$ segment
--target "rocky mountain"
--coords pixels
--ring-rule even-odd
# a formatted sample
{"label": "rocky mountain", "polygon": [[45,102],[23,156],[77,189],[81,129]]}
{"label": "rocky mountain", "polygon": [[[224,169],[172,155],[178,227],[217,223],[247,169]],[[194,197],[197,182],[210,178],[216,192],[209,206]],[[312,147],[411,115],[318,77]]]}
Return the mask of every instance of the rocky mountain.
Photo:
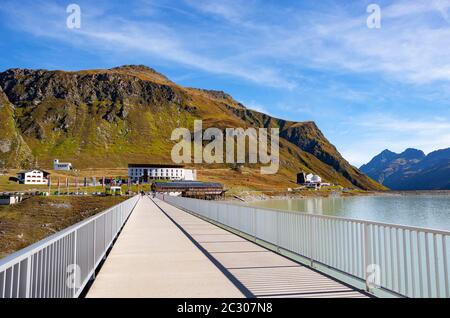
{"label": "rocky mountain", "polygon": [[225,92],[182,87],[172,82],[165,76],[146,66],[129,65],[105,70],[90,70],[74,72],[19,69],[11,69],[0,73],[0,113],[2,125],[0,132],[0,163],[7,167],[27,166],[37,158],[44,167],[49,167],[53,158],[71,161],[77,168],[96,167],[123,167],[130,162],[161,162],[169,160],[173,143],[170,138],[173,129],[179,127],[193,127],[193,120],[202,119],[204,129],[212,126],[224,129],[228,127],[280,127],[280,171],[295,180],[295,174],[301,170],[310,171],[320,175],[326,180],[347,187],[366,189],[384,189],[348,163],[325,137],[314,122],[295,122],[279,119],[248,109]]}
{"label": "rocky mountain", "polygon": [[386,150],[376,156],[367,164],[360,167],[360,170],[367,174],[368,176],[389,188],[395,190],[437,190],[450,189],[450,148],[446,149],[438,150],[426,155],[422,151],[414,149],[408,149],[399,154]]}
{"label": "rocky mountain", "polygon": [[33,159],[32,153],[30,149],[23,139],[20,132],[17,128],[14,115],[15,109],[13,105],[9,101],[0,86],[0,162],[0,166],[16,166],[18,162],[23,165],[29,165],[32,163]]}

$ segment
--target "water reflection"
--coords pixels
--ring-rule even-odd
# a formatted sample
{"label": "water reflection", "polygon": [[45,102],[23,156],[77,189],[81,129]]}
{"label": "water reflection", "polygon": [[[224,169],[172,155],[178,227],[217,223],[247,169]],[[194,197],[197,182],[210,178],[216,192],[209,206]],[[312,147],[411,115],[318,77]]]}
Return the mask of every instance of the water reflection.
{"label": "water reflection", "polygon": [[367,196],[343,198],[339,197],[275,200],[263,201],[251,203],[252,206],[256,206],[284,210],[295,211],[313,214],[324,215],[329,215],[391,223],[425,227],[446,230],[450,230],[450,195],[406,195],[404,196]]}

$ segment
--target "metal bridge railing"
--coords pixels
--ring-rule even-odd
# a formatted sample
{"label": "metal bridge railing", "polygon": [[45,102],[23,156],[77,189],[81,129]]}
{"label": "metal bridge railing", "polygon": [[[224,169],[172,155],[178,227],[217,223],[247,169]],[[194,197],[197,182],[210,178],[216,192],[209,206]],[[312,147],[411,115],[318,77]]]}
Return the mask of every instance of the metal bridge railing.
{"label": "metal bridge railing", "polygon": [[284,250],[309,260],[311,266],[321,265],[360,280],[370,293],[379,288],[397,296],[414,297],[450,297],[449,280],[450,232],[413,227],[328,216],[315,215],[250,207],[227,203],[184,198],[164,195],[164,200],[188,211],[236,230],[256,239],[266,242]]}
{"label": "metal bridge railing", "polygon": [[0,260],[0,298],[69,298],[78,297],[94,274],[97,267],[104,257],[139,200],[139,195],[121,203],[55,234],[28,247],[10,255]]}

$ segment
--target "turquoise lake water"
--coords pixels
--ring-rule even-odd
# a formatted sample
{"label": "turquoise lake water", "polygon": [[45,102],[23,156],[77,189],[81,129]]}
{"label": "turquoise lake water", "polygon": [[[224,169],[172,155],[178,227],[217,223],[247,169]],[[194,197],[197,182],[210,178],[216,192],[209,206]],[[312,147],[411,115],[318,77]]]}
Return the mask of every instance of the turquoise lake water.
{"label": "turquoise lake water", "polygon": [[368,196],[348,197],[291,199],[277,200],[268,200],[249,203],[249,205],[258,207],[307,213],[336,216],[381,222],[423,227],[450,231],[450,195],[441,194],[437,195],[429,194],[425,195],[380,196]]}

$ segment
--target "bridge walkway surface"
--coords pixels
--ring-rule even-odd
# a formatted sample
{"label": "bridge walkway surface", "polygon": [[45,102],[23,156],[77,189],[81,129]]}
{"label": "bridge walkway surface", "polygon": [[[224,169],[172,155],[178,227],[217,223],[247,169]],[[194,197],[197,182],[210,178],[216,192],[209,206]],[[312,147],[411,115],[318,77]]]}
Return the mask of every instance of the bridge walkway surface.
{"label": "bridge walkway surface", "polygon": [[245,297],[235,286],[186,236],[148,197],[142,197],[130,217],[87,294],[87,298],[101,298],[105,297],[120,298],[142,297],[161,298],[187,298],[216,297],[231,298]]}
{"label": "bridge walkway surface", "polygon": [[86,297],[215,297],[219,298],[240,297],[301,297],[306,298],[327,297],[367,297],[364,293],[286,258],[191,214],[158,199],[144,197],[138,204],[127,223],[88,293]]}

